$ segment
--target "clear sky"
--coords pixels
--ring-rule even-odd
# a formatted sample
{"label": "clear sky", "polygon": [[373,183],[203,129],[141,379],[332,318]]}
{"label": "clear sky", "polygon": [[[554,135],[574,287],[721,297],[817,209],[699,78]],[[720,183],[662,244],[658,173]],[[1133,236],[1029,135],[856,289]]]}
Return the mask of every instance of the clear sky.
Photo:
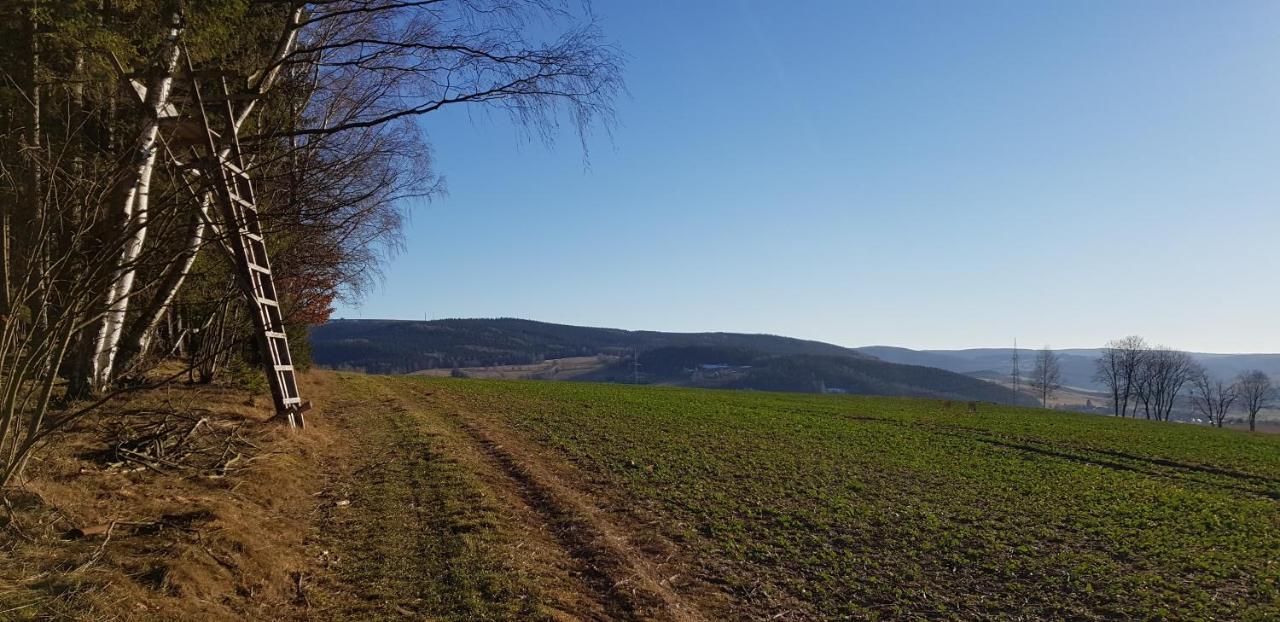
{"label": "clear sky", "polygon": [[1280,2],[1229,0],[927,2],[595,0],[594,9],[607,36],[626,52],[629,95],[618,105],[619,129],[591,140],[589,168],[572,133],[550,148],[526,141],[502,115],[457,110],[422,119],[449,191],[428,204],[410,206],[407,249],[387,265],[385,282],[358,307],[340,307],[334,317],[420,319],[509,316],[573,324],[656,330],[768,332],[856,346],[882,344],[921,348],[1009,346],[1095,347],[1110,338],[1137,332],[1156,342],[1198,351],[1280,351]]}

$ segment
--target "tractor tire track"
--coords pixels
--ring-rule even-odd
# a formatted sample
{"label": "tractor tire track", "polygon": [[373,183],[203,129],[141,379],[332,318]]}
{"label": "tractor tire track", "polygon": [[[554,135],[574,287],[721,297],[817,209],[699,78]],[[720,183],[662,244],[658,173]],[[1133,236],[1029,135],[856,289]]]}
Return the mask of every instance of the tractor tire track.
{"label": "tractor tire track", "polygon": [[995,433],[967,426],[937,422],[906,422],[890,418],[856,415],[846,415],[845,419],[928,430],[940,435],[976,441],[999,448],[1152,477],[1166,479],[1189,485],[1231,489],[1241,493],[1272,500],[1280,500],[1280,479],[1227,468],[1196,464],[1087,445],[1083,443]]}
{"label": "tractor tire track", "polygon": [[622,530],[612,524],[580,494],[563,482],[513,441],[500,438],[500,434],[460,415],[455,415],[454,420],[458,426],[508,479],[525,504],[539,515],[559,543],[575,562],[593,597],[609,615],[610,620],[667,620],[675,622],[699,622],[706,619],[694,606],[681,597],[657,571],[661,566],[628,546]]}

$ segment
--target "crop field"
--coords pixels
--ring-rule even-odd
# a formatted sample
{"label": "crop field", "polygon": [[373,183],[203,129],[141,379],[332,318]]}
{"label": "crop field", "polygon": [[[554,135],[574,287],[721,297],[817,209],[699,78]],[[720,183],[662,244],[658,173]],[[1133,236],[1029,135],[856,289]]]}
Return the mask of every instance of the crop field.
{"label": "crop field", "polygon": [[[469,438],[542,515],[567,552],[592,558],[588,566],[620,569],[617,576],[582,579],[607,601],[633,574],[650,575],[649,596],[621,606],[600,605],[606,617],[668,617],[674,619],[1228,619],[1262,620],[1280,617],[1280,437],[1180,425],[1001,407],[925,400],[775,394],[596,384],[344,376],[347,386],[376,385],[409,406],[409,414],[455,438]],[[501,487],[498,476],[479,474],[475,486]],[[488,539],[499,549],[521,539],[511,534]],[[538,594],[537,579],[519,589]]]}

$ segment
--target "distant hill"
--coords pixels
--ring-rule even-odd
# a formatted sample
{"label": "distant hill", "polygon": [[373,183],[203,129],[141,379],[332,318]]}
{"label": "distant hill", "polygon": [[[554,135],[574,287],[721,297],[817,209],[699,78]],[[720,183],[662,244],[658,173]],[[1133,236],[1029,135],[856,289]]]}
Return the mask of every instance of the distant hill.
{"label": "distant hill", "polygon": [[405,373],[424,369],[526,364],[544,360],[603,354],[629,355],[635,350],[646,351],[664,347],[707,346],[744,349],[766,354],[809,354],[872,358],[855,350],[831,344],[770,335],[729,333],[673,333],[573,326],[518,319],[501,318],[497,319],[451,319],[427,321],[383,320],[335,320],[312,329],[310,335],[315,363],[330,367],[344,366],[374,373]]}
{"label": "distant hill", "polygon": [[[1007,377],[1010,371],[1012,348],[986,348],[955,350],[916,350],[886,346],[870,346],[856,349],[861,352],[885,361],[904,364],[929,366],[981,378]],[[1227,354],[1191,353],[1192,357],[1212,374],[1227,380],[1245,369],[1259,369],[1280,379],[1280,354]],[[1063,384],[1072,387],[1094,390],[1103,388],[1093,378],[1100,349],[1065,349],[1054,351],[1060,356]],[[1019,349],[1024,373],[1029,373],[1034,363],[1035,349]]]}
{"label": "distant hill", "polygon": [[[310,338],[315,363],[324,367],[393,374],[435,369],[461,369],[534,364],[554,359],[599,356],[619,357],[592,372],[574,376],[576,380],[633,381],[638,371],[641,382],[765,390],[916,396],[1011,403],[1029,401],[1001,386],[939,368],[882,361],[866,353],[832,344],[771,335],[728,333],[673,333],[573,326],[503,318],[420,321],[382,320],[336,320],[311,329]],[[640,366],[634,366],[633,352],[638,354]]]}

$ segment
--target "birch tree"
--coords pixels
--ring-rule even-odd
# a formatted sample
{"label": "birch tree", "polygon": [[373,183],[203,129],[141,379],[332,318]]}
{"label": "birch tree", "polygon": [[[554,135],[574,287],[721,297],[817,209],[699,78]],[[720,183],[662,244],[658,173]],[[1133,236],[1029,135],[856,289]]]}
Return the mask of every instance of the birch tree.
{"label": "birch tree", "polygon": [[164,41],[160,63],[146,87],[142,102],[145,112],[144,120],[125,172],[112,199],[112,210],[116,213],[123,230],[125,241],[107,291],[105,303],[107,309],[93,339],[93,353],[88,374],[90,388],[100,390],[109,385],[113,378],[112,371],[130,300],[134,293],[134,281],[148,230],[150,190],[159,151],[159,132],[162,119],[172,115],[169,97],[178,68],[179,54],[179,38],[182,32],[182,17],[175,5],[168,12],[171,23]]}
{"label": "birch tree", "polygon": [[[225,254],[225,231],[210,216],[209,182],[174,145],[170,117],[192,114],[185,69],[229,75],[236,104],[230,116],[250,163],[288,311],[307,321],[322,321],[334,296],[357,295],[376,274],[378,262],[397,245],[405,202],[441,192],[418,120],[436,111],[465,104],[505,112],[533,137],[550,141],[566,120],[584,141],[590,127],[610,127],[612,102],[621,89],[619,54],[603,42],[596,27],[559,6],[534,0],[490,0],[258,2],[149,0],[104,4],[94,0],[34,1],[0,15],[0,36],[22,44],[0,48],[0,255],[0,485],[16,474],[40,439],[66,426],[117,390],[120,376],[145,372],[159,335],[175,341],[203,326],[219,329],[187,350],[202,361],[216,361],[236,339],[227,339],[238,314]],[[68,376],[67,393],[59,394],[59,372]],[[204,317],[184,318],[178,307]]]}

